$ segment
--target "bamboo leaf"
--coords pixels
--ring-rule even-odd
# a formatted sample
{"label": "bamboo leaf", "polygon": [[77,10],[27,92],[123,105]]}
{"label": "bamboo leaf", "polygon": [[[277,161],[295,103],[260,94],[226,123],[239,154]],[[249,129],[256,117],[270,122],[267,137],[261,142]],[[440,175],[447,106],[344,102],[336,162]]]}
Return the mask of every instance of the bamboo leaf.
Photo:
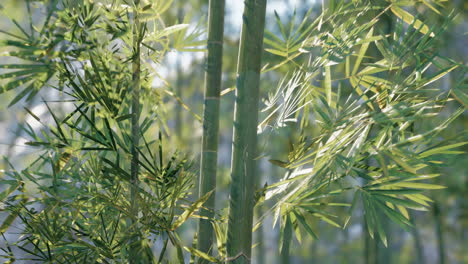
{"label": "bamboo leaf", "polygon": [[443,189],[447,187],[439,185],[423,183],[411,182],[400,182],[398,183],[397,183],[389,185],[389,186],[402,187],[406,188],[425,189]]}
{"label": "bamboo leaf", "polygon": [[442,154],[446,152],[448,150],[462,146],[468,143],[468,142],[461,142],[457,143],[445,146],[434,148],[429,149],[419,154],[419,157],[424,158],[434,155],[438,154]]}
{"label": "bamboo leaf", "polygon": [[36,76],[27,76],[27,77],[15,80],[7,83],[6,85],[0,86],[0,94],[23,85],[34,79],[35,79]]}
{"label": "bamboo leaf", "polygon": [[440,15],[441,15],[440,11],[438,10],[426,0],[422,0],[422,3],[428,7],[436,13]]}
{"label": "bamboo leaf", "polygon": [[331,77],[331,73],[330,66],[325,66],[325,75],[324,86],[326,93],[327,102],[330,107],[334,108],[334,101],[332,101],[332,88]]}
{"label": "bamboo leaf", "polygon": [[302,225],[306,231],[306,232],[310,234],[313,238],[318,239],[317,235],[316,235],[306,221],[306,220],[303,215],[298,212],[294,211],[293,212],[294,214],[299,221]]}
{"label": "bamboo leaf", "polygon": [[422,192],[422,190],[418,189],[414,189],[406,188],[408,189],[403,189],[385,190],[379,189],[381,190],[372,190],[372,193],[380,194],[384,195],[391,194],[389,195],[410,194],[418,194]]}
{"label": "bamboo leaf", "polygon": [[269,159],[269,162],[275,165],[280,167],[287,168],[289,164],[290,163],[279,160]]}
{"label": "bamboo leaf", "polygon": [[197,249],[192,247],[188,247],[184,246],[183,248],[187,251],[191,253],[191,254],[209,261],[213,263],[219,263],[221,262],[217,259]]}
{"label": "bamboo leaf", "polygon": [[160,33],[156,35],[159,37],[164,37],[170,35],[187,28],[189,27],[189,24],[179,24],[164,28]]}
{"label": "bamboo leaf", "polygon": [[11,186],[7,188],[7,189],[0,193],[0,202],[4,202],[10,195],[21,187],[23,186],[23,182],[14,180],[10,181],[3,180],[1,181],[2,185],[6,185],[7,184]]}
{"label": "bamboo leaf", "polygon": [[398,210],[402,213],[403,217],[404,215],[406,219],[410,220],[410,216],[409,213],[405,207],[398,205],[397,206]]}
{"label": "bamboo leaf", "polygon": [[393,210],[384,203],[379,200],[377,202],[379,208],[383,209],[384,213],[392,220],[406,230],[408,230],[408,227],[412,227],[413,226],[409,220],[404,217],[401,213],[394,210]]}
{"label": "bamboo leaf", "polygon": [[[415,17],[406,11],[401,8],[397,6],[393,6],[392,5],[391,10],[396,16],[404,21],[408,24],[413,26],[416,30],[418,30],[423,34],[428,34],[429,32],[429,27],[423,23],[423,22],[418,19],[415,19]],[[436,35],[432,32],[430,32],[430,37],[434,37]]]}
{"label": "bamboo leaf", "polygon": [[10,107],[14,105],[19,101],[24,98],[27,94],[31,94],[35,92],[34,91],[36,87],[36,82],[33,82],[30,84],[14,97],[8,105],[8,107]]}
{"label": "bamboo leaf", "polygon": [[[19,215],[20,214],[20,210],[17,208],[14,209],[9,215],[5,217],[3,222],[1,226],[0,227],[0,233],[4,233],[8,230],[15,220]],[[29,199],[30,198],[24,197],[26,198],[22,198],[22,200],[18,203],[22,204],[26,203]]]}
{"label": "bamboo leaf", "polygon": [[195,202],[186,209],[185,210],[172,225],[171,228],[172,231],[176,229],[180,226],[199,209],[203,206],[203,205],[209,198],[213,192],[212,190],[201,197]]}
{"label": "bamboo leaf", "polygon": [[456,66],[448,67],[448,68],[441,71],[433,77],[428,80],[421,85],[421,87],[425,86],[429,84],[438,80],[446,75],[450,72],[458,67],[458,65],[454,65]]}
{"label": "bamboo leaf", "polygon": [[49,65],[43,64],[0,64],[0,69],[38,69],[36,68],[42,69],[46,69],[50,66]]}
{"label": "bamboo leaf", "polygon": [[452,89],[451,88],[451,93],[454,98],[461,103],[464,107],[468,108],[468,94],[465,92],[467,91],[466,89],[464,90],[456,88]]}
{"label": "bamboo leaf", "polygon": [[[363,43],[360,49],[355,62],[352,73],[350,74],[354,75],[356,74],[367,50],[370,44],[370,42],[365,42],[367,43]],[[373,31],[374,28],[372,27],[367,34],[365,38],[366,39],[372,37]]]}
{"label": "bamboo leaf", "polygon": [[281,56],[282,57],[286,57],[284,58],[288,57],[288,53],[278,50],[268,48],[264,50],[275,55]]}
{"label": "bamboo leaf", "polygon": [[391,196],[387,195],[381,195],[377,194],[372,196],[383,202],[388,202],[392,204],[398,205],[417,210],[421,210],[425,211],[426,209],[418,203],[417,203],[413,201],[406,200]]}
{"label": "bamboo leaf", "polygon": [[358,198],[358,194],[359,193],[355,192],[353,198],[351,206],[349,209],[348,214],[344,220],[343,229],[345,229],[349,222],[352,216],[353,211],[357,204]]}

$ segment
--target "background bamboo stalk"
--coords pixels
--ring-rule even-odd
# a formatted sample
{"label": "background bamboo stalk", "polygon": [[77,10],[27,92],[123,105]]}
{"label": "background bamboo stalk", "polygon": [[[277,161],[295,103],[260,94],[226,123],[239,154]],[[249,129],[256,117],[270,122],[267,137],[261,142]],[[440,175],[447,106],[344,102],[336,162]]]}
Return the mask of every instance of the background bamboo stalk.
{"label": "background bamboo stalk", "polygon": [[443,223],[441,215],[442,215],[441,210],[438,204],[439,203],[435,201],[433,205],[433,214],[434,218],[436,235],[437,239],[438,255],[439,259],[438,263],[441,264],[445,264],[446,262],[445,243],[443,231]]}
{"label": "background bamboo stalk", "polygon": [[[184,139],[182,125],[183,119],[183,115],[182,106],[179,102],[175,106],[175,133],[178,138],[180,138],[181,144],[182,146],[184,143]],[[180,55],[176,59],[176,78],[175,91],[177,96],[181,98],[182,96],[183,77],[182,68],[182,59]],[[182,24],[183,20],[183,1],[179,1],[178,4],[179,6],[177,12],[177,22]]]}
{"label": "background bamboo stalk", "polygon": [[[411,231],[414,241],[414,245],[416,253],[415,259],[414,259],[413,263],[420,264],[426,263],[425,261],[423,244],[421,240],[421,236],[418,229],[413,227],[412,232]],[[416,227],[416,216],[413,212],[410,215],[410,220],[412,224]]]}
{"label": "background bamboo stalk", "polygon": [[[200,197],[213,190],[210,198],[204,204],[205,209],[201,210],[201,215],[208,218],[213,218],[215,206],[215,192],[216,184],[217,162],[218,137],[219,123],[219,111],[222,69],[224,18],[225,0],[209,0],[209,10],[208,49],[205,79],[205,93],[203,131],[202,144],[201,167],[199,182],[199,195]],[[198,249],[206,253],[211,254],[213,243],[213,228],[209,219],[200,219],[198,229]],[[208,263],[207,261],[200,258],[198,263]]]}
{"label": "background bamboo stalk", "polygon": [[[140,0],[134,0],[134,16],[133,37],[132,72],[132,105],[131,112],[132,116],[131,121],[131,131],[132,135],[131,150],[131,200],[132,217],[138,218],[138,200],[137,198],[138,190],[139,158],[138,148],[140,136],[140,127],[139,123],[140,111],[140,88],[141,84],[140,82],[141,70],[140,47],[140,33],[141,27],[138,15],[138,9],[140,4]],[[130,262],[135,264],[138,259],[136,249],[134,245],[131,245]],[[135,226],[135,222],[131,220],[132,226]],[[132,240],[133,244],[137,241]]]}
{"label": "background bamboo stalk", "polygon": [[230,207],[228,227],[227,252],[229,263],[250,263],[251,258],[252,227],[254,199],[254,186],[256,182],[255,165],[257,137],[259,85],[266,7],[266,0],[246,0],[244,5],[243,22],[242,26],[238,61],[236,91],[232,160],[231,167],[231,175],[232,181],[230,193]]}

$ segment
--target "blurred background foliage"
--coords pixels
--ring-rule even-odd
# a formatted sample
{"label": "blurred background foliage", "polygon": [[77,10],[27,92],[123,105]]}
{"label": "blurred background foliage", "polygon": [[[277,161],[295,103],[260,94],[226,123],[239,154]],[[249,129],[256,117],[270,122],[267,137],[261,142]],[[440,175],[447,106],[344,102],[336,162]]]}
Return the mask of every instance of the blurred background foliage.
{"label": "blurred background foliage", "polygon": [[[303,234],[301,243],[292,234],[289,254],[281,254],[280,249],[286,235],[277,225],[272,229],[273,214],[267,216],[262,227],[255,232],[254,263],[276,263],[280,261],[292,263],[468,263],[468,207],[467,144],[456,149],[462,154],[436,156],[438,163],[433,162],[430,173],[442,175],[430,182],[448,187],[440,190],[429,190],[425,194],[433,200],[428,212],[411,211],[411,223],[418,228],[406,231],[386,217],[380,217],[387,234],[388,246],[368,235],[365,224],[363,208],[357,207],[346,229],[334,228],[324,221],[310,221],[312,230],[320,230],[318,239]],[[173,33],[167,43],[160,41],[158,51],[164,50],[165,56],[155,56],[151,63],[156,72],[149,74],[145,81],[148,88],[145,100],[152,101],[156,109],[146,109],[147,113],[153,113],[158,116],[155,127],[146,132],[155,136],[162,132],[165,155],[170,155],[165,162],[171,163],[171,154],[178,150],[193,163],[189,169],[184,159],[175,168],[187,170],[189,174],[197,174],[200,151],[201,117],[203,110],[204,49],[202,40],[206,37],[207,1],[174,0],[158,22],[168,26],[186,22],[190,27]],[[50,51],[51,38],[43,38],[30,47],[23,47],[29,54],[25,60],[51,58],[42,62],[43,66],[35,66],[33,74],[22,68],[25,78],[10,86],[17,86],[29,80],[31,84],[19,90],[6,91],[0,94],[0,132],[0,154],[6,157],[0,168],[6,172],[11,165],[18,171],[25,169],[41,154],[31,143],[31,135],[38,133],[44,124],[54,124],[54,113],[61,118],[74,107],[68,102],[50,103],[54,111],[49,111],[43,101],[59,101],[66,96],[61,90],[50,87],[40,90],[39,87],[55,74],[54,57],[71,51],[59,46]],[[438,54],[453,59],[462,65],[431,84],[431,88],[437,91],[449,91],[451,101],[446,104],[439,115],[416,123],[414,130],[428,131],[438,126],[459,109],[464,109],[448,128],[437,135],[435,142],[466,142],[468,121],[466,107],[467,93],[466,66],[468,51],[466,12],[468,8],[466,1],[410,1],[410,12],[429,25],[448,23],[446,29],[437,40]],[[269,0],[268,5],[261,90],[262,98],[269,98],[284,76],[292,76],[296,67],[309,59],[305,56],[295,56],[296,49],[284,51],[275,47],[276,37],[283,34],[281,25],[287,25],[297,29],[306,16],[305,28],[326,9],[333,13],[334,1],[296,0]],[[233,113],[237,58],[242,8],[241,4],[234,1],[227,1],[226,12],[218,167],[217,207],[221,216],[226,214],[228,206]],[[39,31],[47,18],[48,5],[63,4],[62,1],[31,1],[3,0],[0,4],[0,42],[1,64],[17,64],[17,59],[5,54],[11,50],[2,41],[25,35],[23,31]],[[259,149],[263,155],[257,164],[260,177],[259,188],[265,183],[272,184],[283,178],[290,171],[280,163],[292,160],[289,155],[296,142],[308,143],[302,137],[299,126],[286,126],[260,136]],[[386,14],[373,28],[379,34],[395,34],[403,24],[397,17]],[[188,224],[180,226],[180,244],[190,245],[196,225],[196,220],[189,220]],[[331,84],[336,90],[347,76],[346,62],[334,67]],[[8,255],[7,244],[17,239],[17,232],[13,229],[5,234],[2,243],[3,255]],[[163,236],[152,245],[159,252],[169,236]],[[293,37],[289,40],[285,34],[283,41],[292,47],[302,39]],[[51,29],[70,33],[70,27],[51,24]],[[44,158],[56,164],[65,157],[58,155]],[[371,44],[368,52],[376,55],[383,50]],[[345,218],[348,209],[333,211],[341,219]],[[8,68],[1,68],[2,79],[8,78]],[[181,252],[176,249],[168,249],[174,259]],[[1,211],[0,220],[3,224],[8,215],[6,211]],[[186,196],[181,195],[181,203],[189,196],[193,202],[194,198],[188,190]],[[313,135],[321,134],[311,125],[308,131]],[[81,6],[80,1],[64,1],[69,5]],[[350,92],[343,87],[341,98],[346,98]],[[341,198],[343,203],[351,203],[352,196]],[[261,113],[260,120],[267,119],[269,111]],[[262,207],[269,208],[275,205],[267,200]],[[377,7],[388,1],[372,1]],[[115,65],[117,72],[124,72],[123,66]],[[326,78],[316,86],[326,87]],[[88,52],[77,47],[71,52]],[[90,162],[103,162],[89,156]],[[13,225],[22,226],[19,218]],[[261,107],[269,106],[266,99]],[[365,33],[371,28],[364,25]],[[402,50],[400,54],[406,54],[409,50]],[[438,72],[431,68],[432,76]],[[345,33],[353,27],[342,29]],[[402,41],[399,35],[394,41]],[[2,89],[8,89],[3,81]],[[9,186],[0,187],[2,192]],[[256,214],[262,215],[261,207]],[[185,187],[189,182],[180,182]],[[278,117],[277,122],[285,122]],[[34,185],[26,188],[34,190]]]}

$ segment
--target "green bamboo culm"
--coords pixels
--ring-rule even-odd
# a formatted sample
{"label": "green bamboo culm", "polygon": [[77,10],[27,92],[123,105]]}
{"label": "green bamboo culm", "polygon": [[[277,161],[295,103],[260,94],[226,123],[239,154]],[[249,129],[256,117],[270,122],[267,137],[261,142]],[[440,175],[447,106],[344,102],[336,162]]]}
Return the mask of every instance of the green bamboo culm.
{"label": "green bamboo culm", "polygon": [[[134,18],[133,32],[132,74],[132,105],[131,112],[132,116],[131,121],[131,131],[132,135],[131,146],[131,185],[130,189],[131,195],[131,204],[132,216],[138,217],[138,200],[137,196],[138,192],[138,185],[139,181],[138,177],[139,171],[139,157],[138,148],[140,137],[140,126],[139,122],[140,112],[140,89],[141,83],[140,78],[141,72],[140,45],[141,39],[140,35],[141,31],[141,27],[138,15],[138,9],[140,4],[140,0],[134,0],[133,20]],[[138,255],[136,251],[138,250],[136,238],[131,240],[129,259],[129,263],[138,263]],[[134,220],[129,222],[135,227]]]}
{"label": "green bamboo culm", "polygon": [[285,220],[286,221],[284,227],[283,236],[281,241],[282,245],[280,255],[281,263],[290,263],[290,251],[292,239],[293,226],[292,225],[291,219],[288,215]]}
{"label": "green bamboo culm", "polygon": [[230,206],[228,228],[228,235],[226,244],[227,254],[227,263],[251,263],[252,230],[254,199],[254,186],[257,181],[255,173],[255,162],[256,156],[259,90],[259,85],[261,65],[261,59],[263,48],[263,41],[266,7],[266,0],[245,0],[244,5],[243,20],[240,43],[237,73],[236,94],[231,174]]}
{"label": "green bamboo culm", "polygon": [[[180,146],[184,146],[184,140],[182,126],[183,119],[182,116],[182,106],[179,102],[175,107],[175,135],[180,139],[179,142]],[[178,97],[182,97],[183,76],[181,64],[182,60],[180,55],[176,59],[176,85],[175,90]],[[178,1],[177,19],[178,23],[183,23],[183,10],[182,6],[183,6],[185,0],[181,0],[183,1]]]}
{"label": "green bamboo culm", "polygon": [[[222,68],[223,44],[225,0],[209,0],[208,38],[208,47],[205,80],[205,90],[204,113],[201,164],[201,169],[199,181],[199,195],[200,197],[213,190],[213,192],[208,200],[204,204],[205,209],[201,210],[201,215],[208,218],[213,218],[215,206],[215,196],[217,165],[218,133],[219,127],[219,111]],[[198,250],[211,255],[214,233],[210,220],[206,219],[200,219],[198,229]],[[209,263],[205,260],[200,258],[197,263]]]}

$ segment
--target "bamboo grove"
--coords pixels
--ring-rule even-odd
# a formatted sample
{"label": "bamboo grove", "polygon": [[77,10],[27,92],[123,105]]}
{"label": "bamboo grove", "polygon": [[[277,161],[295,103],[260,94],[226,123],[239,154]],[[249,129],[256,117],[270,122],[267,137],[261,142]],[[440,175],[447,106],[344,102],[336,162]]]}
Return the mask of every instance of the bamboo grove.
{"label": "bamboo grove", "polygon": [[[368,238],[387,246],[391,239],[383,223],[387,218],[409,232],[417,232],[411,210],[427,211],[433,202],[427,191],[444,189],[443,182],[433,168],[443,166],[443,157],[463,154],[460,150],[466,143],[466,130],[449,138],[441,136],[467,111],[466,66],[455,57],[446,56],[437,48],[458,15],[441,1],[323,1],[302,14],[291,11],[288,23],[277,13],[269,17],[267,0],[245,0],[239,40],[231,42],[225,31],[226,1],[209,0],[207,4],[158,0],[53,0],[37,1],[21,0],[26,12],[23,23],[11,18],[13,28],[0,28],[0,93],[10,96],[8,107],[21,109],[37,126],[24,122],[18,125],[18,134],[27,139],[25,145],[33,150],[26,161],[19,163],[5,155],[0,181],[2,252],[4,262],[52,263],[251,263],[256,250],[261,251],[264,241],[253,247],[253,234],[279,227],[278,248],[281,263],[288,263],[293,242],[319,238],[319,221],[344,230],[362,214]],[[163,75],[173,53],[194,54],[205,51],[201,95],[191,97],[182,88],[184,73],[177,61],[176,88]],[[218,180],[225,174],[220,167],[222,126],[226,116],[223,98],[232,98],[234,118],[228,124],[233,134],[227,187]],[[181,130],[194,124],[200,127],[200,137],[184,138]],[[438,83],[456,73],[462,81],[452,82],[449,90],[440,89]],[[269,176],[262,166],[267,160],[281,175],[280,179]],[[194,22],[194,9],[204,10],[207,5],[207,21]],[[427,22],[417,8],[434,12],[440,19]],[[218,208],[224,193],[229,193],[226,208]],[[229,77],[235,81],[232,88],[224,88]],[[42,106],[47,112],[41,115],[34,106]],[[190,144],[202,147],[194,151]],[[374,263],[368,255],[366,263]]]}

